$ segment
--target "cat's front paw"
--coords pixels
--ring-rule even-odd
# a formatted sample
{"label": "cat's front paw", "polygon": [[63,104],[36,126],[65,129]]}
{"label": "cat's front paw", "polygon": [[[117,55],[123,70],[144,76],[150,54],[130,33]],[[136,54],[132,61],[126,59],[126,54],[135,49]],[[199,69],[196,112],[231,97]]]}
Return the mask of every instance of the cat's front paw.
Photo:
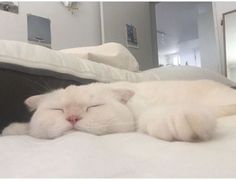
{"label": "cat's front paw", "polygon": [[139,130],[147,133],[152,136],[165,140],[170,141],[176,141],[174,140],[184,141],[207,140],[211,138],[214,132],[217,123],[216,118],[205,110],[201,109],[177,108],[171,108],[153,109],[148,111],[142,115],[139,121]]}
{"label": "cat's front paw", "polygon": [[10,125],[3,129],[2,134],[2,136],[13,135],[23,135],[28,134],[29,128],[29,124],[27,123],[11,123]]}

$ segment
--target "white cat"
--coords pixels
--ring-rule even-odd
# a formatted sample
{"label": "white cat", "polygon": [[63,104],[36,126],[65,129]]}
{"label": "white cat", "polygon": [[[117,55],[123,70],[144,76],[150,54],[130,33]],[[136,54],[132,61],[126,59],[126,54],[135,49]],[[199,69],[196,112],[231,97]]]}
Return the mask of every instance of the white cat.
{"label": "white cat", "polygon": [[66,133],[71,130],[76,130],[83,131],[98,135],[135,131],[143,132],[158,138],[170,141],[177,140],[184,141],[205,140],[210,138],[215,130],[217,117],[236,114],[236,91],[222,84],[207,80],[199,80],[197,81],[155,81],[136,83],[125,82],[109,83],[111,84],[97,83],[80,86],[70,86],[64,89],[59,89],[47,94],[40,95],[29,97],[25,102],[30,109],[35,111],[29,123],[13,123],[4,129],[2,133],[4,135],[28,134],[35,137],[42,138],[56,138]]}

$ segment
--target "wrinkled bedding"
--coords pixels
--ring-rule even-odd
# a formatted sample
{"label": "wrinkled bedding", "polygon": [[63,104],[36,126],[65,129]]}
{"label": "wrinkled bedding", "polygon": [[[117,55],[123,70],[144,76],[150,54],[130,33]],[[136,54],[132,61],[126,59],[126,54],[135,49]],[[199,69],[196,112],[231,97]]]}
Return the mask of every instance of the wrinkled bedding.
{"label": "wrinkled bedding", "polygon": [[[27,43],[14,41],[0,40],[0,68],[2,63],[5,64],[18,65],[29,68],[34,69],[48,70],[49,71],[59,73],[72,75],[72,76],[104,82],[125,81],[130,81],[134,82],[148,80],[159,80],[158,76],[150,71],[144,73],[138,72],[134,72],[110,66],[102,63],[98,63],[85,59],[81,58],[75,54],[62,53],[61,51],[54,50],[50,49],[40,46]],[[32,70],[30,73],[33,74]],[[20,69],[17,70],[20,71]]]}
{"label": "wrinkled bedding", "polygon": [[215,135],[212,140],[205,142],[192,143],[180,142],[167,142],[139,133],[130,133],[114,134],[102,136],[95,136],[90,134],[79,132],[75,132],[69,133],[57,139],[51,140],[43,140],[37,139],[27,136],[16,136],[0,137],[0,177],[60,177],[79,178],[83,177],[96,178],[115,178],[174,177],[236,177],[236,116],[232,116],[219,119],[218,127]]}
{"label": "wrinkled bedding", "polygon": [[[122,69],[101,63],[97,63],[89,60],[81,58],[75,54],[65,53],[61,51],[54,50],[43,47],[22,42],[4,40],[0,40],[0,68],[3,67],[5,68],[7,63],[7,69],[12,69],[23,72],[27,73],[40,75],[44,75],[45,71],[51,71],[50,76],[59,77],[55,74],[65,74],[84,79],[89,79],[104,82],[127,81],[135,82],[151,80],[185,80],[208,79],[214,80],[231,86],[236,86],[236,83],[231,81],[223,76],[219,74],[200,68],[188,66],[182,66],[178,67],[174,66],[166,67],[155,68],[143,71],[138,72],[134,72]],[[16,68],[16,66],[20,66],[20,68]],[[30,68],[30,71],[26,70]],[[41,71],[38,70],[45,70]]]}

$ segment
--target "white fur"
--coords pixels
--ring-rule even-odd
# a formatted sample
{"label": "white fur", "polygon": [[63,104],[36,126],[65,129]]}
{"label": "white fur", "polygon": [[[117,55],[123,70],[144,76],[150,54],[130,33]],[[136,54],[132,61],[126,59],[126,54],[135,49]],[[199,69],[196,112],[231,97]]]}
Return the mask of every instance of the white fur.
{"label": "white fur", "polygon": [[29,124],[27,123],[12,123],[2,131],[2,135],[4,136],[9,135],[24,135],[30,133],[28,132],[29,130]]}
{"label": "white fur", "polygon": [[[208,80],[200,80],[198,81],[154,81],[137,83],[121,82],[107,84],[99,83],[81,86],[70,86],[65,89],[60,89],[44,95],[30,97],[24,102],[32,109],[36,109],[29,124],[29,129],[26,133],[35,137],[42,138],[55,138],[62,135],[71,130],[76,130],[83,131],[99,135],[112,133],[133,131],[137,130],[155,137],[169,141],[176,140],[186,141],[203,140],[209,139],[213,134],[216,126],[216,120],[217,116],[223,116],[236,113],[236,108],[234,112],[236,101],[236,91],[224,85]],[[65,119],[72,114],[83,118],[73,125]],[[9,133],[13,134],[14,130],[12,124],[3,130],[4,136]]]}
{"label": "white fur", "polygon": [[138,131],[143,132],[148,134],[165,140],[172,141],[176,140],[189,141],[193,141],[198,139],[205,140],[210,139],[216,126],[216,118],[214,114],[204,107],[197,106],[193,105],[169,105],[167,106],[155,106],[149,109],[143,114],[139,117],[138,122]]}
{"label": "white fur", "polygon": [[[29,130],[25,133],[38,138],[55,138],[60,136],[73,129],[88,132],[99,135],[120,132],[134,131],[135,129],[133,116],[128,107],[124,105],[132,95],[129,90],[124,90],[120,89],[116,90],[107,90],[102,88],[97,88],[92,85],[87,86],[70,86],[65,89],[60,89],[44,95],[38,96],[33,96],[27,99],[25,102],[29,107],[32,110],[36,109],[29,124]],[[71,115],[76,115],[83,118],[74,125],[65,119]],[[11,123],[8,127],[3,130],[4,136],[9,133],[13,134],[15,129]],[[91,106],[88,111],[85,110]]]}

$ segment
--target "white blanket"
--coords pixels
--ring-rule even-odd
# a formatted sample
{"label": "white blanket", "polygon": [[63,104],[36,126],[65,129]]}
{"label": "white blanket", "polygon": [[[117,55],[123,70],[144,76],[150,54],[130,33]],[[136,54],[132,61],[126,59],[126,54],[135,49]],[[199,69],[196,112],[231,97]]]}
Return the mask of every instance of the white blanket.
{"label": "white blanket", "polygon": [[124,178],[131,177],[236,177],[236,116],[222,118],[219,122],[216,134],[212,140],[205,142],[194,143],[178,142],[165,142],[140,133],[113,134],[104,136],[95,136],[90,134],[78,132],[73,132],[54,140],[43,140],[37,139],[27,136],[16,136],[0,137],[0,177],[96,177],[110,177],[115,178],[120,177]]}
{"label": "white blanket", "polygon": [[151,80],[186,80],[207,79],[214,80],[232,86],[236,86],[236,83],[231,81],[227,79],[223,76],[219,74],[206,70],[200,68],[187,66],[175,67],[167,67],[155,68],[144,71],[138,72],[134,72],[114,67],[100,63],[93,62],[89,60],[80,58],[74,54],[62,53],[61,51],[57,51],[36,45],[34,45],[27,43],[12,41],[0,40],[0,64],[4,63],[23,66],[24,67],[40,69],[47,70],[60,73],[63,73],[86,79],[93,79],[102,82],[128,81],[135,82]]}
{"label": "white blanket", "polygon": [[102,63],[98,63],[85,59],[81,58],[75,54],[62,53],[61,51],[57,51],[40,46],[27,43],[14,41],[0,40],[0,63],[4,63],[23,66],[24,67],[40,69],[53,71],[55,72],[67,74],[82,78],[88,79],[92,79],[103,82],[126,81],[130,81],[134,82],[148,80],[159,80],[158,75],[150,71],[144,73],[138,72],[132,72],[127,70],[121,69],[107,65]]}

